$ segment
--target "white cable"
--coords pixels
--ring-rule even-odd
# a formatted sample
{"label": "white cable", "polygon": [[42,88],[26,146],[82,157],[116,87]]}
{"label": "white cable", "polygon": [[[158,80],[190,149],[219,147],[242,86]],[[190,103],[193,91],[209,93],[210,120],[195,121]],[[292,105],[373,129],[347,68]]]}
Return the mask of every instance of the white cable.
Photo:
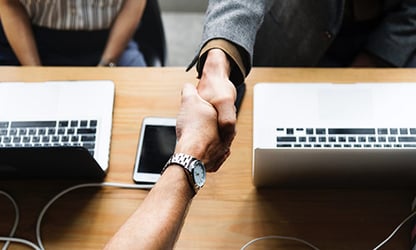
{"label": "white cable", "polygon": [[[3,246],[3,250],[7,249],[10,243],[11,242],[15,242],[28,245],[29,246],[36,250],[44,250],[40,234],[40,228],[42,220],[46,212],[51,205],[58,199],[67,193],[76,189],[87,187],[115,187],[131,189],[151,189],[153,186],[153,184],[127,184],[117,183],[106,182],[102,183],[94,183],[80,184],[66,189],[59,193],[54,197],[44,206],[39,215],[36,226],[36,236],[39,246],[37,246],[33,243],[27,240],[19,238],[13,237],[18,225],[19,219],[19,210],[17,204],[13,198],[8,194],[0,190],[0,194],[4,195],[11,201],[13,205],[15,210],[16,216],[14,224],[10,233],[10,237],[0,237],[0,241],[6,241],[5,245]],[[250,241],[243,246],[240,250],[243,250],[254,243],[261,240],[272,239],[278,239],[295,241],[306,245],[315,250],[319,250],[319,248],[304,240],[295,237],[283,236],[277,236],[274,235],[270,236],[266,236],[257,238]],[[416,215],[416,211],[413,211],[410,215],[401,222],[386,239],[372,250],[376,250],[380,248],[390,240],[397,232],[401,227]],[[416,205],[412,203],[412,206]],[[414,202],[416,203],[416,198]]]}
{"label": "white cable", "polygon": [[105,187],[103,186],[115,187],[131,189],[149,189],[153,187],[153,184],[140,184],[142,185],[134,184],[127,184],[117,183],[105,182],[103,183],[89,183],[76,185],[66,189],[59,193],[54,197],[44,206],[39,215],[36,226],[36,236],[39,247],[43,250],[44,248],[43,244],[42,243],[40,229],[41,223],[44,216],[49,207],[58,199],[67,193],[76,189],[87,187]]}
{"label": "white cable", "polygon": [[380,248],[388,242],[397,232],[402,226],[416,215],[416,211],[413,211],[407,218],[403,220],[389,236],[377,246],[372,250],[376,250]]}
{"label": "white cable", "polygon": [[13,242],[24,244],[29,246],[36,250],[43,250],[37,246],[33,243],[27,240],[19,238],[13,237],[0,237],[0,241]]}
{"label": "white cable", "polygon": [[[13,197],[11,196],[7,193],[1,190],[0,189],[0,194],[4,195],[6,197],[10,200],[13,205],[15,212],[15,218],[13,226],[11,230],[8,238],[12,238],[16,232],[20,217],[18,205],[17,204]],[[2,249],[5,250],[7,249],[10,244],[10,240],[3,240],[1,241],[6,241]]]}
{"label": "white cable", "polygon": [[[318,248],[307,242],[301,239],[295,238],[296,237],[278,236],[263,236],[265,237],[260,237],[252,240],[244,245],[241,249],[242,250],[246,249],[247,247],[251,245],[255,242],[262,240],[271,239],[278,239],[291,240],[299,242],[304,244],[310,247],[315,250],[319,250]],[[378,245],[372,250],[377,250],[379,249],[387,243],[399,230],[402,226],[415,216],[416,216],[416,211],[414,211],[398,225],[389,236]]]}
{"label": "white cable", "polygon": [[286,236],[282,236],[273,235],[269,236],[266,236],[257,238],[250,241],[244,245],[241,249],[242,250],[244,250],[249,246],[256,242],[261,240],[272,239],[289,240],[298,242],[306,245],[315,250],[319,250],[319,248],[304,240],[298,238]]}

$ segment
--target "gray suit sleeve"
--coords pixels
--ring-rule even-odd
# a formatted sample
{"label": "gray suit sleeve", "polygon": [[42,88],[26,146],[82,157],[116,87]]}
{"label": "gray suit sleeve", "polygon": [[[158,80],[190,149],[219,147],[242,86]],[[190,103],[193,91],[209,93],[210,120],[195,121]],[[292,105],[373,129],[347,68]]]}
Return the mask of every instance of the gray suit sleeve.
{"label": "gray suit sleeve", "polygon": [[405,66],[406,63],[415,52],[416,50],[416,0],[403,0],[399,7],[393,10],[386,15],[383,21],[375,31],[371,35],[367,45],[366,49],[373,54],[395,66],[400,67]]}
{"label": "gray suit sleeve", "polygon": [[236,45],[241,53],[243,60],[247,65],[245,65],[247,74],[251,68],[253,53],[253,49],[257,32],[263,20],[266,11],[272,1],[268,0],[210,0],[208,6],[205,18],[205,23],[203,31],[202,40],[200,47],[201,48],[209,41],[216,38],[224,39]]}

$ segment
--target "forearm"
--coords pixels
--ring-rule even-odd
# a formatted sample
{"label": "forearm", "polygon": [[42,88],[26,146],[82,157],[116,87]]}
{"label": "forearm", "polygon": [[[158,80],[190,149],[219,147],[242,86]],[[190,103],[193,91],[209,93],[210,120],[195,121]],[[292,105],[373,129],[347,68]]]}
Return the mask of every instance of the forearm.
{"label": "forearm", "polygon": [[193,192],[182,167],[170,166],[164,173],[140,206],[128,220],[120,229],[110,242],[107,244],[106,249],[172,249],[180,232],[189,206],[193,196]]}
{"label": "forearm", "polygon": [[134,34],[140,22],[144,9],[147,0],[126,0],[123,5],[119,13],[113,23],[111,29],[109,37],[107,43],[106,47],[101,58],[104,63],[113,62],[117,62],[120,56],[124,50],[126,46]]}
{"label": "forearm", "polygon": [[0,18],[2,22],[5,33],[10,44],[19,61],[23,65],[32,66],[41,65],[40,57],[38,53],[29,18],[24,8],[19,1],[15,0],[0,0]]}
{"label": "forearm", "polygon": [[[107,245],[105,249],[173,249],[182,227],[189,207],[196,190],[193,185],[202,187],[205,174],[203,166],[198,165],[201,172],[189,166],[177,159],[165,168],[162,175],[140,206],[120,229]],[[200,160],[204,163],[207,172],[215,172],[229,155],[229,149],[220,138],[218,132],[216,111],[212,105],[205,101],[199,96],[196,88],[191,84],[185,84],[182,90],[182,97],[181,108],[177,117],[176,130],[178,141],[175,147],[175,154],[186,154]],[[188,174],[194,176],[189,178],[200,179],[199,186],[191,180],[188,180]]]}

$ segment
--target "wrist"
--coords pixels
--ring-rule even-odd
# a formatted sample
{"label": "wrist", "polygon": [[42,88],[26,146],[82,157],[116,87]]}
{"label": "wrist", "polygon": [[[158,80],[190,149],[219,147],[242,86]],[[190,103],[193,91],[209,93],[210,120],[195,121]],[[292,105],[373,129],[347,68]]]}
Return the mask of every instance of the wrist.
{"label": "wrist", "polygon": [[195,191],[189,183],[188,178],[185,171],[181,166],[174,164],[170,164],[165,170],[161,178],[165,178],[167,179],[169,183],[169,187],[175,189],[178,193],[182,193],[187,199],[191,199],[195,195]]}
{"label": "wrist", "polygon": [[183,172],[186,176],[189,186],[193,191],[193,196],[204,186],[206,178],[206,170],[204,164],[199,160],[194,157],[194,156],[182,153],[174,153],[169,159],[165,165],[162,171],[162,176],[167,169],[171,168],[176,166],[182,168]]}
{"label": "wrist", "polygon": [[214,53],[215,49],[222,53],[228,63],[229,67],[229,72],[226,74],[229,80],[236,86],[238,86],[243,83],[246,76],[249,71],[251,66],[248,52],[245,49],[238,45],[225,39],[217,38],[209,41],[203,46],[199,54],[199,57],[194,59],[195,60],[190,66],[192,66],[195,61],[196,63],[196,67],[198,74],[197,78],[202,79],[202,72],[204,68],[208,52]]}
{"label": "wrist", "polygon": [[225,52],[220,49],[216,48],[213,48],[207,52],[207,54],[202,72],[202,74],[201,78],[212,75],[215,75],[224,78],[229,79],[229,77],[231,72],[231,68],[229,60]]}
{"label": "wrist", "polygon": [[203,161],[205,160],[204,157],[204,153],[206,149],[203,147],[198,143],[187,143],[189,144],[183,143],[183,141],[188,142],[192,141],[189,139],[181,138],[181,139],[176,145],[174,153],[182,153],[193,156],[194,158],[199,159]]}

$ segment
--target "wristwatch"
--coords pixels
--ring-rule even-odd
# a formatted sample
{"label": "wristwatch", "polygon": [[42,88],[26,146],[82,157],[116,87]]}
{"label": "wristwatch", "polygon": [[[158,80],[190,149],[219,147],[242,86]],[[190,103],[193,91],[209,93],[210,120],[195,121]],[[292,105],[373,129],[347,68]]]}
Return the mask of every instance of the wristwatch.
{"label": "wristwatch", "polygon": [[190,184],[195,192],[195,194],[202,188],[205,183],[206,179],[206,172],[204,164],[199,160],[189,155],[181,153],[177,153],[172,155],[163,168],[162,175],[166,168],[173,164],[179,165],[184,168],[188,180]]}

